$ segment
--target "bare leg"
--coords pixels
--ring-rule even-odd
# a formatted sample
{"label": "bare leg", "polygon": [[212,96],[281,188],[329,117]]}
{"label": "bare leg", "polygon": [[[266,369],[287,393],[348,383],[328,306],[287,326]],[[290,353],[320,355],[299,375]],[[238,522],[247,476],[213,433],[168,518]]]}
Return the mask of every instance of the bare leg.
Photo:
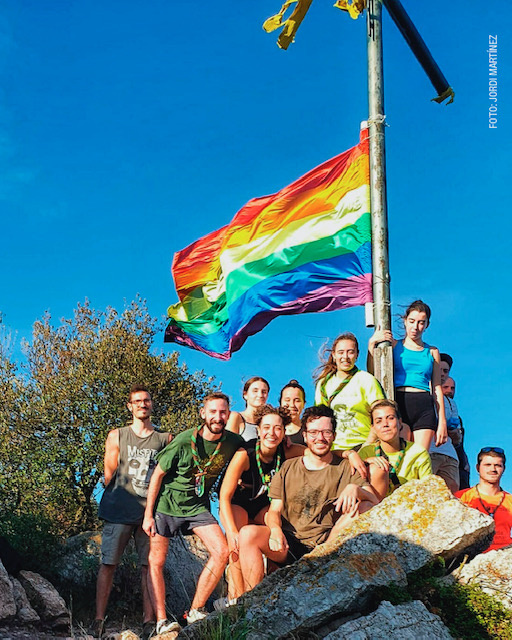
{"label": "bare leg", "polygon": [[96,591],[96,619],[104,619],[109,598],[112,588],[114,576],[117,566],[115,565],[101,564],[98,573]]}
{"label": "bare leg", "polygon": [[169,543],[169,539],[157,534],[150,538],[149,564],[147,574],[149,578],[147,582],[154,611],[156,615],[157,621],[165,620],[167,616],[165,600],[165,584],[163,570],[166,560]]}
{"label": "bare leg", "polygon": [[419,429],[412,432],[413,441],[429,451],[432,441],[435,435],[435,431],[428,429]]}
{"label": "bare leg", "polygon": [[149,592],[149,573],[147,564],[141,567],[141,587],[143,606],[143,622],[153,621],[155,618],[155,613],[152,604]]}
{"label": "bare leg", "polygon": [[287,550],[279,551],[272,551],[269,547],[270,530],[267,526],[249,525],[240,530],[240,559],[244,583],[244,592],[248,591],[252,589],[261,582],[264,576],[264,567],[263,554],[273,561],[280,563],[284,562],[287,556]]}
{"label": "bare leg", "polygon": [[225,536],[218,524],[212,524],[193,528],[193,533],[197,535],[206,547],[210,555],[209,559],[207,563],[199,577],[195,595],[191,604],[191,609],[197,609],[203,607],[219,581],[226,566],[228,559],[228,548]]}
{"label": "bare leg", "polygon": [[[236,549],[230,545],[230,541],[228,538],[229,554],[228,589],[228,599],[238,598],[244,591],[244,584],[239,557],[239,549]],[[249,520],[247,512],[241,507],[237,505],[232,505],[232,512],[236,527],[240,531],[242,527],[248,524]]]}

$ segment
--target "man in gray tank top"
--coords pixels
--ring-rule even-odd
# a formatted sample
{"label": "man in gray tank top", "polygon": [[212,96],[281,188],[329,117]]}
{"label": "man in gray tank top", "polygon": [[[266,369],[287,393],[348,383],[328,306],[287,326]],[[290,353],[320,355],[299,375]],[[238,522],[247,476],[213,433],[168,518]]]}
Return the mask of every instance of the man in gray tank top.
{"label": "man in gray tank top", "polygon": [[102,537],[102,558],[97,580],[96,605],[96,619],[88,632],[96,638],[102,637],[106,609],[113,583],[114,573],[129,540],[133,535],[141,566],[143,609],[143,638],[149,638],[154,628],[154,614],[147,586],[149,540],[141,526],[145,509],[147,492],[151,475],[156,464],[155,455],[164,448],[172,438],[171,434],[158,432],[151,422],[152,402],[150,393],[144,386],[134,385],[130,390],[127,406],[133,418],[132,423],[125,427],[112,430],[107,436],[104,461],[104,480],[105,490],[99,506],[99,517],[105,521]]}

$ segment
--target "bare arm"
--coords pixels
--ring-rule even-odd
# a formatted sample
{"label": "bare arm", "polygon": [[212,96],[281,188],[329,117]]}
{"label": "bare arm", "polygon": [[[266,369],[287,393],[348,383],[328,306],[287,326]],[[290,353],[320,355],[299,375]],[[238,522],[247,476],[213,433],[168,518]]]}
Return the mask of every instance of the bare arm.
{"label": "bare arm", "polygon": [[432,386],[433,394],[438,414],[438,426],[435,441],[436,446],[443,444],[447,441],[448,436],[447,431],[447,425],[445,413],[444,397],[442,392],[440,366],[440,357],[439,350],[434,347],[430,350],[434,359],[432,375]]}
{"label": "bare arm", "polygon": [[227,536],[232,538],[233,547],[238,549],[238,531],[233,514],[231,502],[243,472],[249,470],[249,458],[247,453],[244,449],[240,449],[234,455],[227,469],[223,480],[221,486],[219,498],[219,514]]}
{"label": "bare arm", "polygon": [[119,461],[119,429],[115,429],[110,431],[107,437],[105,445],[104,466],[104,486],[106,487],[111,481],[118,467]]}
{"label": "bare arm", "polygon": [[339,496],[337,501],[335,503],[335,510],[344,513],[348,513],[353,510],[358,502],[368,501],[373,504],[378,504],[379,500],[374,493],[370,485],[366,485],[365,488],[360,487],[354,484],[348,484],[342,491]]}
{"label": "bare arm", "polygon": [[374,350],[377,345],[382,342],[389,341],[393,348],[397,341],[393,337],[391,330],[382,330],[379,326],[369,340],[368,344],[367,367],[367,371],[372,374],[374,373]]}
{"label": "bare arm", "polygon": [[266,515],[266,522],[267,526],[270,530],[269,548],[273,551],[280,551],[288,549],[288,544],[281,527],[282,524],[281,515],[283,507],[283,501],[279,499],[273,499]]}
{"label": "bare arm", "polygon": [[146,534],[151,537],[155,535],[156,533],[154,517],[154,510],[156,502],[161,486],[163,479],[166,474],[158,463],[152,474],[148,489],[144,519],[142,527]]}
{"label": "bare arm", "polygon": [[242,423],[243,425],[243,420],[240,414],[235,411],[231,411],[226,426],[226,430],[231,431],[234,433],[239,434]]}

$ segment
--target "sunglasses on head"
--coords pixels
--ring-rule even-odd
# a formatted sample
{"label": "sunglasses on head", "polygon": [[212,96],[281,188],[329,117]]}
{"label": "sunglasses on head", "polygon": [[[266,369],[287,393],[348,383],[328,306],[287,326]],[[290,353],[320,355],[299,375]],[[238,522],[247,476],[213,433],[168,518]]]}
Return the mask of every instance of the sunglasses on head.
{"label": "sunglasses on head", "polygon": [[500,455],[504,455],[505,453],[503,448],[497,447],[485,447],[481,449],[480,453],[487,453],[494,452]]}

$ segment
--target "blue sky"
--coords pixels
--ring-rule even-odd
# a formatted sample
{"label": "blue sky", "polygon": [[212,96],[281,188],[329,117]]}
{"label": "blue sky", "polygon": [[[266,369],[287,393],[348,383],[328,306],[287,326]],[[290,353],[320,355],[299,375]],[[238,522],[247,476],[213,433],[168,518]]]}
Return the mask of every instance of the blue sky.
{"label": "blue sky", "polygon": [[[22,337],[29,338],[33,322],[49,309],[55,320],[70,316],[77,303],[88,297],[95,308],[119,307],[139,293],[147,299],[152,315],[160,316],[177,300],[170,273],[173,253],[208,232],[225,224],[248,199],[277,191],[316,165],[357,143],[360,121],[367,118],[365,20],[353,21],[328,1],[315,0],[289,51],[278,50],[275,34],[264,34],[261,23],[280,8],[279,1],[196,3],[184,0],[141,2],[131,0],[102,2],[4,0],[0,14],[0,206],[4,239],[0,259],[3,278],[0,301],[5,326],[16,333],[18,348]],[[511,387],[509,248],[512,229],[506,197],[510,163],[511,117],[511,31],[496,3],[448,3],[437,13],[429,3],[403,2],[456,93],[455,103],[446,107],[429,101],[436,94],[393,23],[385,14],[384,37],[387,168],[393,314],[413,299],[423,298],[434,311],[426,339],[454,357],[453,375],[458,385],[456,398],[467,429],[467,446],[472,463],[481,445],[503,445],[512,457],[512,434],[507,425]],[[364,345],[369,337],[361,307],[343,312],[276,319],[225,363],[178,347],[186,365],[215,376],[240,410],[243,379],[261,374],[271,382],[271,401],[290,378],[300,379],[312,400],[312,374],[323,342],[351,329]],[[498,35],[498,129],[488,129],[488,35]],[[512,471],[507,471],[504,485],[512,490]]]}

